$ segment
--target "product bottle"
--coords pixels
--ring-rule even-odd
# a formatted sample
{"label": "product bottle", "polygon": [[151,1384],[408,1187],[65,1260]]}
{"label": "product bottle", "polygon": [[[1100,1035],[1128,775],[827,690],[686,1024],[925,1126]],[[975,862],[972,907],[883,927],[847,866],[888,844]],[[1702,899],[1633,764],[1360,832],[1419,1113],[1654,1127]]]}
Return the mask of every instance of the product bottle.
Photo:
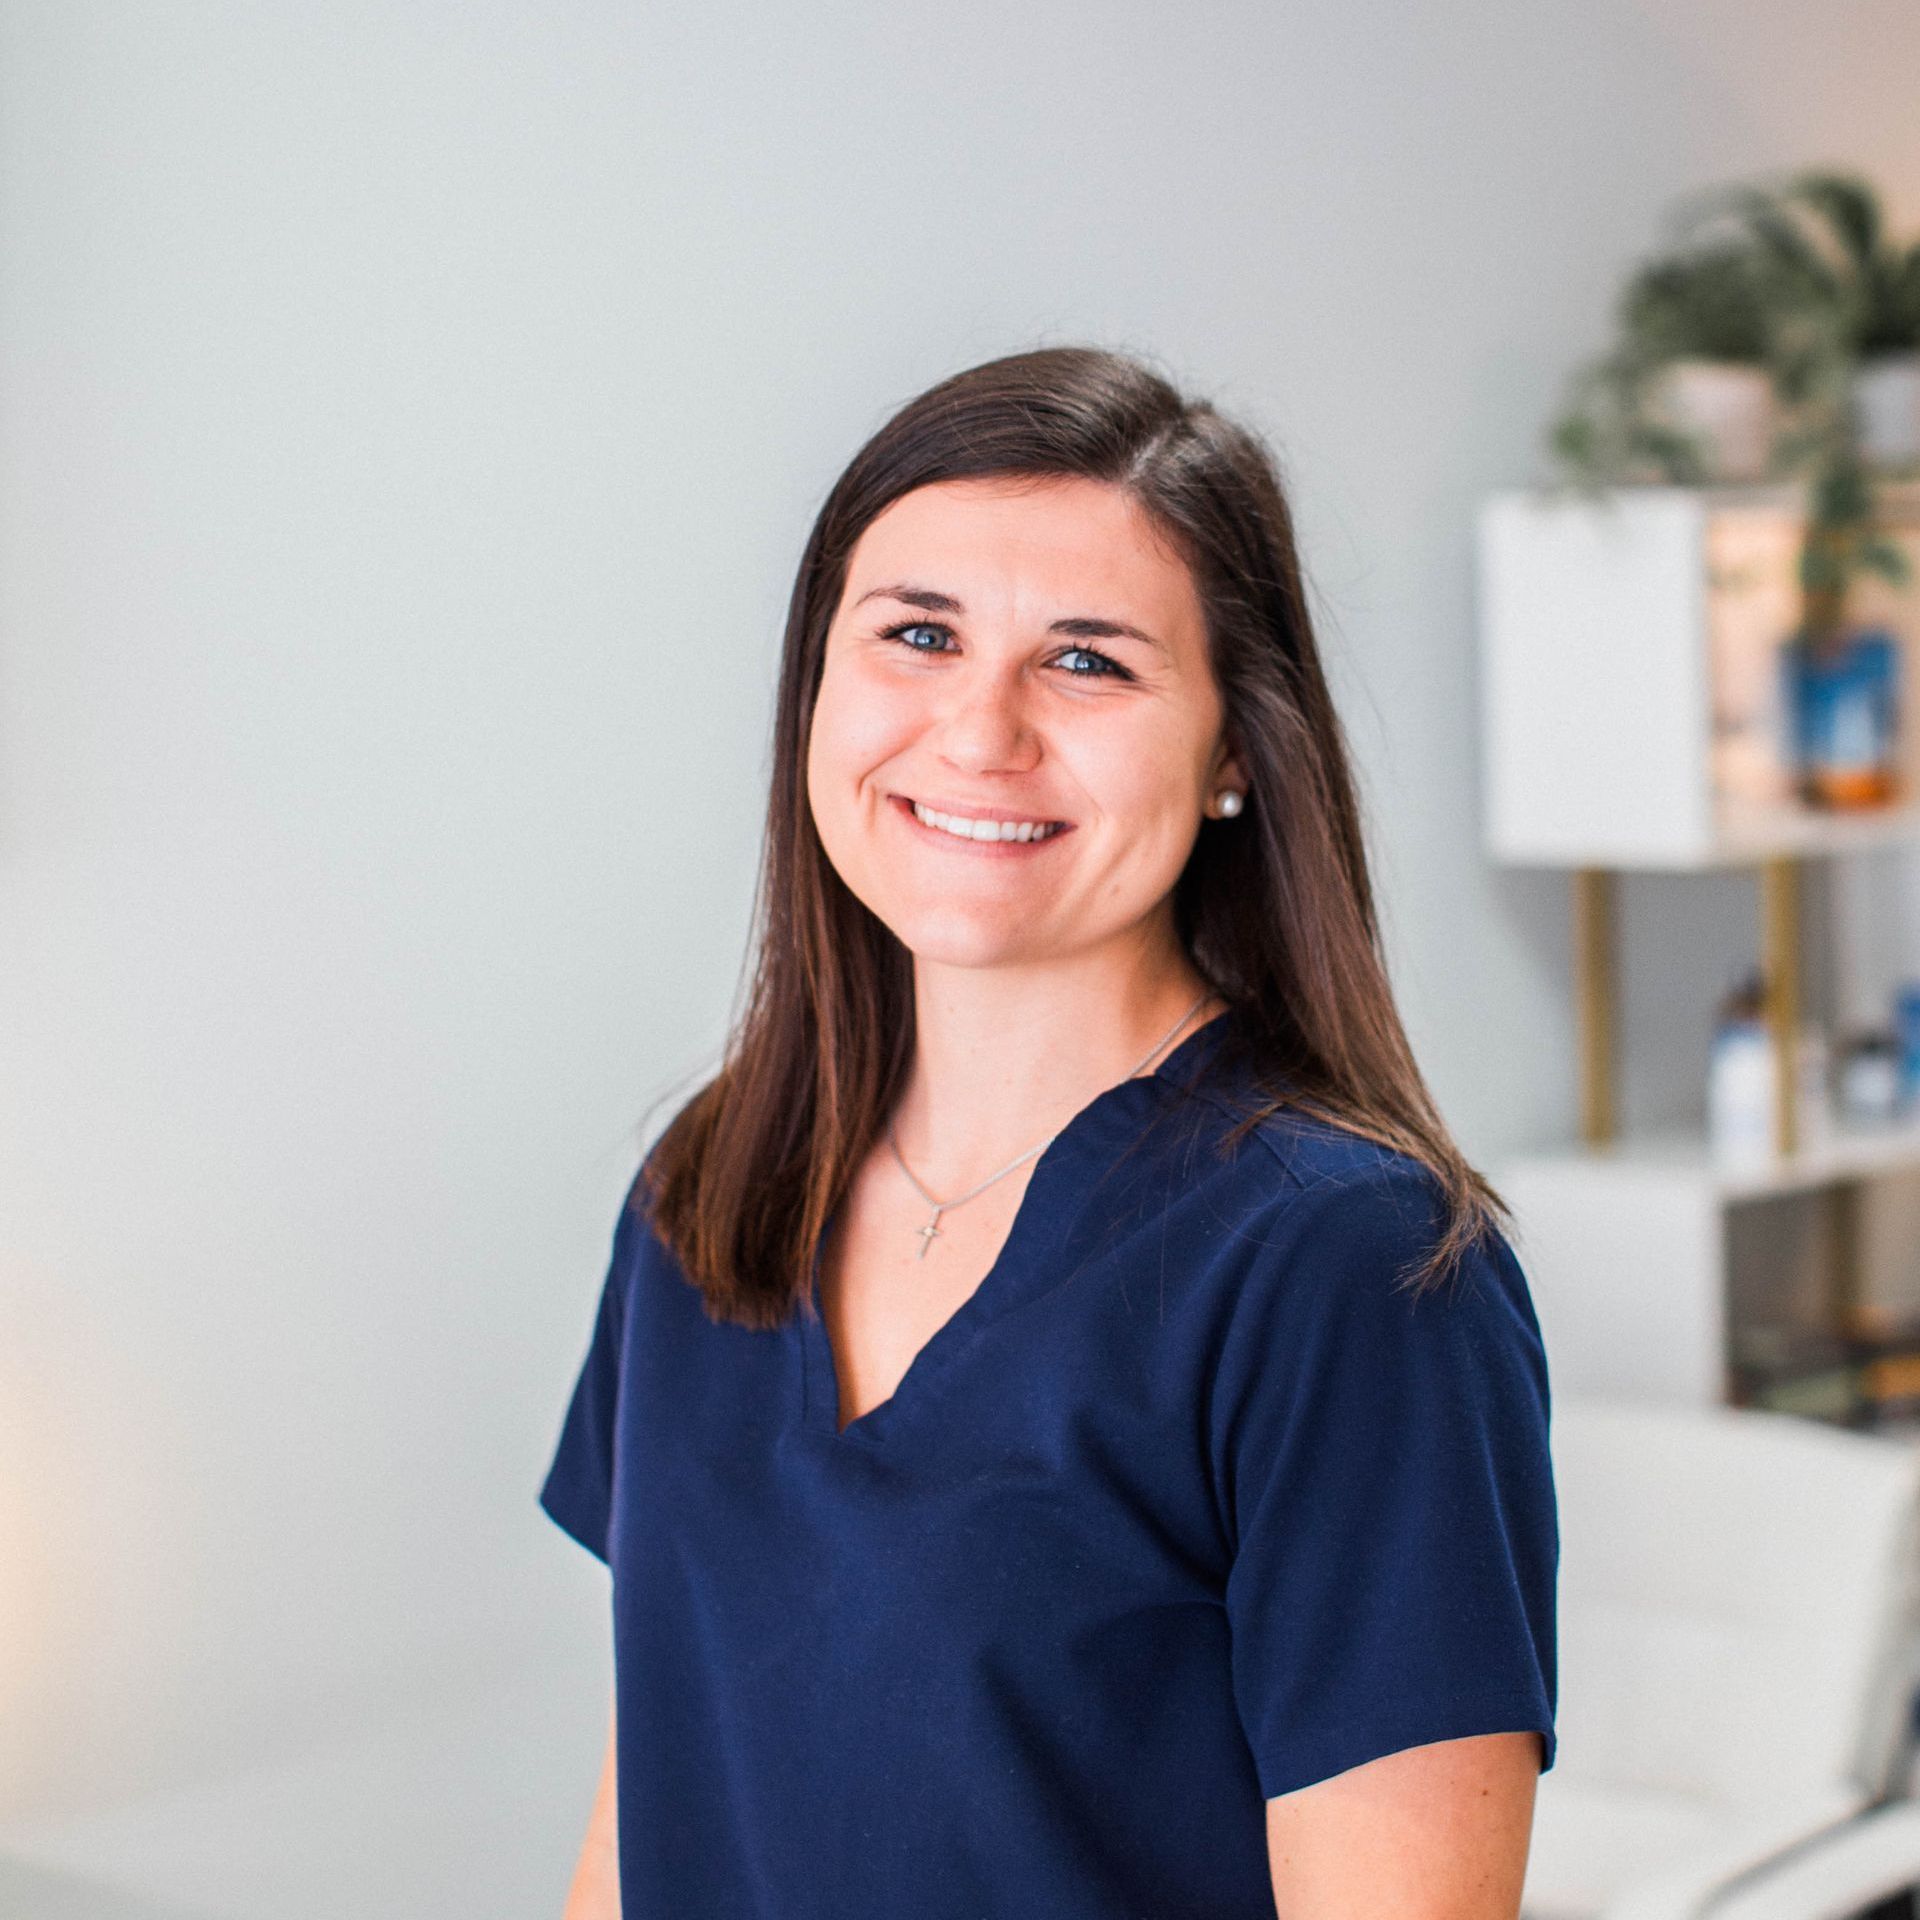
{"label": "product bottle", "polygon": [[1718,1007],[1708,1063],[1708,1139],[1711,1155],[1720,1162],[1749,1164],[1774,1157],[1774,1119],[1778,1063],[1765,1018],[1764,986],[1759,974],[1751,974],[1729,991]]}

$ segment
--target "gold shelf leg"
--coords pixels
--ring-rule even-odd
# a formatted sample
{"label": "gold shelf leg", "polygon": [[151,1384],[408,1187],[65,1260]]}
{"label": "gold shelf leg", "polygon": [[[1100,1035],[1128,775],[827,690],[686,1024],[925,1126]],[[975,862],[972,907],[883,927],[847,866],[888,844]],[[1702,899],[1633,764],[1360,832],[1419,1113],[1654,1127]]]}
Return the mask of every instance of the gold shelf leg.
{"label": "gold shelf leg", "polygon": [[1581,1138],[1586,1145],[1603,1145],[1616,1139],[1617,1123],[1614,1075],[1617,983],[1614,873],[1608,869],[1585,867],[1576,869],[1573,876],[1574,962],[1580,1045]]}
{"label": "gold shelf leg", "polygon": [[1774,1046],[1776,1066],[1775,1141],[1779,1154],[1791,1155],[1798,1146],[1797,1105],[1798,1041],[1801,1013],[1801,888],[1798,862],[1790,855],[1766,860],[1760,868],[1762,969],[1765,987],[1768,1023]]}

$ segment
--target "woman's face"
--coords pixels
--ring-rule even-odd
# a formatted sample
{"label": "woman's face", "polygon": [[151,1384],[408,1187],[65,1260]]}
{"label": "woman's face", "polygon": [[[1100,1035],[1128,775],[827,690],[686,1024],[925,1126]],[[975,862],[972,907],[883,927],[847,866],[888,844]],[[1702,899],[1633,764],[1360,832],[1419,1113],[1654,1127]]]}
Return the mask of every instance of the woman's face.
{"label": "woman's face", "polygon": [[1208,660],[1202,608],[1190,573],[1127,493],[1099,481],[972,479],[929,484],[896,500],[862,532],[830,630],[808,749],[808,798],[826,853],[851,890],[921,959],[977,968],[1087,956],[1103,946],[1169,935],[1169,896],[1217,791],[1246,784],[1222,743],[1223,708]]}

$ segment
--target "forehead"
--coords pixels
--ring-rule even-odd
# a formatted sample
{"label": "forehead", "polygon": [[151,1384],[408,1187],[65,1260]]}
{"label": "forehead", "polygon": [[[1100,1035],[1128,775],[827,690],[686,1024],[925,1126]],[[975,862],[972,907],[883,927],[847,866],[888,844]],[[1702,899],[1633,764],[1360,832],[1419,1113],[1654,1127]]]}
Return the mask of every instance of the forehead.
{"label": "forehead", "polygon": [[1202,613],[1190,571],[1142,506],[1124,490],[1097,480],[1048,477],[1042,480],[997,478],[943,481],[915,489],[893,502],[863,530],[849,562],[843,607],[875,587],[905,583],[950,593],[971,612],[1061,612],[1127,619],[1154,632],[1199,631]]}

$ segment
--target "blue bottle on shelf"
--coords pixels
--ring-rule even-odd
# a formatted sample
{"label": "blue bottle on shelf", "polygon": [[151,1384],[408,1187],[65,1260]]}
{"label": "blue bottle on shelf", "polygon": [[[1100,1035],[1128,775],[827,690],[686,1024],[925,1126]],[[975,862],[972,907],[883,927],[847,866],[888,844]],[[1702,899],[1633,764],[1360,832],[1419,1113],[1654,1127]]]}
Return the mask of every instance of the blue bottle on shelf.
{"label": "blue bottle on shelf", "polygon": [[1897,799],[1896,749],[1900,701],[1900,649],[1896,636],[1884,629],[1859,627],[1817,642],[1804,638],[1782,650],[1786,698],[1801,794],[1809,804],[1839,809],[1875,807]]}
{"label": "blue bottle on shelf", "polygon": [[1903,1104],[1910,1109],[1920,1100],[1920,980],[1910,980],[1902,985],[1895,996],[1895,1029],[1899,1044],[1901,1068],[1900,1078]]}

